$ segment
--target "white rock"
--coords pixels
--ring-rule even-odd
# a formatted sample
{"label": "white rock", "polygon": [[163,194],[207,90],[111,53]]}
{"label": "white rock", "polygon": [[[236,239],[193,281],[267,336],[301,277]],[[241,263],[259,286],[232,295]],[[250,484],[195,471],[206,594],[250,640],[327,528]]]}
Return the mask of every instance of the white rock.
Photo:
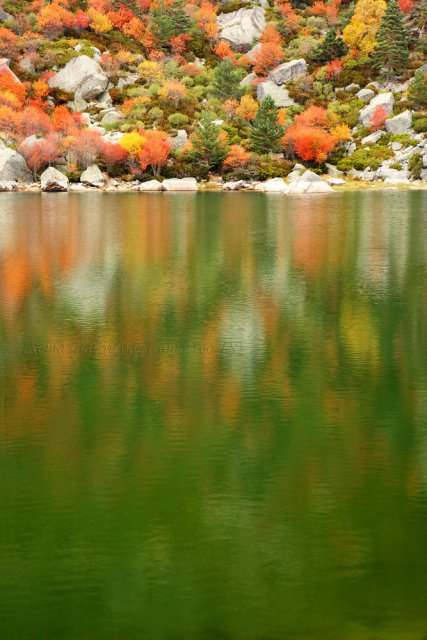
{"label": "white rock", "polygon": [[0,149],[0,182],[15,182],[31,183],[33,179],[32,175],[26,164],[24,157],[15,151],[5,147]]}
{"label": "white rock", "polygon": [[172,149],[177,150],[175,149],[179,149],[183,147],[187,144],[188,140],[188,136],[186,130],[182,129],[177,131],[177,135],[175,137],[171,138],[172,142]]}
{"label": "white rock", "polygon": [[376,171],[372,171],[369,167],[363,171],[361,176],[360,176],[363,181],[368,181],[370,182],[376,180],[378,176]]}
{"label": "white rock", "polygon": [[333,192],[332,187],[315,173],[309,170],[307,170],[301,175],[299,179],[292,182],[286,187],[285,193],[290,194],[315,193],[322,193]]}
{"label": "white rock", "polygon": [[392,141],[391,146],[392,151],[397,152],[401,150],[403,145],[401,143],[397,142],[393,142]]}
{"label": "white rock", "polygon": [[18,64],[19,69],[24,72],[34,74],[35,72],[35,68],[32,62],[31,57],[30,55],[24,55],[26,56],[22,57]]}
{"label": "white rock", "polygon": [[118,111],[114,109],[104,114],[100,123],[101,126],[105,126],[105,125],[109,126],[113,125],[118,124],[124,120],[124,118],[123,114]]}
{"label": "white rock", "polygon": [[262,7],[257,6],[249,8],[242,8],[237,11],[219,14],[217,18],[217,22],[220,33],[220,38],[229,41],[234,49],[242,51],[246,51],[251,48],[254,41],[259,39],[265,27],[265,13]]}
{"label": "white rock", "polygon": [[[223,190],[228,191],[234,191],[239,190],[243,187],[244,183],[243,179],[238,181],[229,181],[224,183],[223,186]],[[254,188],[257,189],[257,187]]]}
{"label": "white rock", "polygon": [[0,73],[4,73],[8,75],[13,81],[19,84],[22,84],[21,81],[16,75],[9,67],[10,61],[8,58],[1,58],[0,61]]}
{"label": "white rock", "polygon": [[339,170],[338,170],[336,166],[329,163],[326,163],[325,165],[327,169],[327,173],[329,176],[336,177],[341,176],[343,172]]}
{"label": "white rock", "polygon": [[410,129],[412,125],[412,111],[407,110],[389,119],[385,123],[385,127],[388,133],[394,134],[398,134],[403,133]]}
{"label": "white rock", "polygon": [[66,64],[64,68],[49,80],[49,87],[59,89],[68,93],[72,93],[77,97],[81,98],[86,101],[96,98],[106,91],[108,84],[108,80],[99,64],[88,56],[82,55],[72,59]]}
{"label": "white rock", "polygon": [[69,191],[72,192],[85,192],[93,189],[90,189],[86,186],[82,184],[72,184],[70,185],[69,186]]}
{"label": "white rock", "polygon": [[375,93],[373,90],[366,88],[359,90],[356,96],[357,98],[366,101],[364,102],[369,102],[375,97]]}
{"label": "white rock", "polygon": [[257,75],[254,73],[250,73],[241,80],[240,85],[241,86],[249,86],[257,79]]}
{"label": "white rock", "polygon": [[42,173],[40,180],[41,182],[41,187],[42,191],[50,192],[63,191],[68,191],[68,185],[69,181],[67,176],[66,176],[56,169],[51,166]]}
{"label": "white rock", "polygon": [[361,144],[363,145],[367,145],[374,144],[384,135],[384,131],[375,131],[375,132],[365,137],[361,140]]}
{"label": "white rock", "polygon": [[390,91],[386,93],[382,93],[375,96],[365,108],[360,111],[359,118],[360,121],[363,125],[368,126],[373,115],[377,107],[383,107],[390,116],[393,113],[394,97]]}
{"label": "white rock", "polygon": [[104,176],[97,165],[93,164],[86,169],[81,175],[80,182],[84,184],[96,187],[103,187],[106,181]]}
{"label": "white rock", "polygon": [[349,93],[356,93],[359,89],[360,91],[360,85],[359,85],[355,83],[351,83],[344,88],[345,91]]}
{"label": "white rock", "polygon": [[196,179],[191,177],[186,178],[178,179],[167,179],[163,181],[162,186],[165,191],[197,191],[198,187]]}
{"label": "white rock", "polygon": [[409,179],[407,178],[386,178],[384,181],[384,183],[393,184],[409,184]]}
{"label": "white rock", "polygon": [[139,191],[146,192],[158,192],[163,190],[162,183],[161,183],[157,180],[149,180],[151,181],[144,182],[139,185]]}
{"label": "white rock", "polygon": [[257,98],[260,103],[266,96],[270,96],[274,102],[277,107],[285,107],[294,106],[295,102],[289,97],[289,93],[284,87],[280,87],[270,80],[267,80],[257,85]]}
{"label": "white rock", "polygon": [[255,55],[261,48],[261,43],[257,43],[257,44],[253,46],[250,50],[245,53],[247,54],[245,54],[248,59],[252,61],[253,60]]}
{"label": "white rock", "polygon": [[17,182],[13,181],[4,181],[0,182],[0,192],[8,192],[15,191],[18,185]]}
{"label": "white rock", "polygon": [[401,170],[391,168],[386,165],[382,165],[378,171],[378,176],[383,179],[393,182],[409,179],[409,172],[403,169]]}
{"label": "white rock", "polygon": [[344,180],[341,178],[336,177],[332,177],[327,180],[327,182],[332,186],[341,186],[346,184],[345,180]]}
{"label": "white rock", "polygon": [[271,81],[278,85],[281,85],[292,80],[295,76],[306,73],[307,69],[307,64],[305,59],[301,58],[280,65],[276,67],[270,72],[268,76]]}
{"label": "white rock", "polygon": [[118,79],[117,85],[116,85],[118,89],[120,89],[126,86],[134,84],[138,81],[139,77],[138,74],[128,74],[124,77]]}
{"label": "white rock", "polygon": [[0,7],[0,22],[6,22],[13,19],[13,16],[5,11],[4,9]]}
{"label": "white rock", "polygon": [[357,180],[362,180],[364,175],[364,172],[363,172],[353,168],[348,171],[347,172],[347,176]]}
{"label": "white rock", "polygon": [[110,107],[114,104],[113,103],[112,99],[108,91],[104,91],[99,97],[98,95],[97,101],[100,106],[106,107]]}
{"label": "white rock", "polygon": [[[261,190],[266,193],[268,192],[273,193],[281,192],[285,192],[287,185],[283,178],[277,177],[279,178],[274,178],[270,179],[263,183],[257,186],[257,190]],[[259,186],[262,189],[258,189]]]}

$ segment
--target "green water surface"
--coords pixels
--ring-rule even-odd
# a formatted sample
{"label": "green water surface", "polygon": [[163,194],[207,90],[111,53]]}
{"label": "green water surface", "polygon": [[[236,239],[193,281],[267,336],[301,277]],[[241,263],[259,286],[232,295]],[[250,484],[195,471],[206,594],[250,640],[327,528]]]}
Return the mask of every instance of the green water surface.
{"label": "green water surface", "polygon": [[427,635],[427,192],[385,191],[298,197],[257,194],[0,194],[0,401],[0,636],[2,640],[425,640]]}

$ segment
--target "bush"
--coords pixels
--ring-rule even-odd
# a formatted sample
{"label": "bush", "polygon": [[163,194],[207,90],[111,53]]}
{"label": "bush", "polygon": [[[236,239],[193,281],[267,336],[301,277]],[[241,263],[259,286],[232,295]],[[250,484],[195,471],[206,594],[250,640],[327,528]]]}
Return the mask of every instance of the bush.
{"label": "bush", "polygon": [[391,149],[385,146],[379,145],[372,147],[364,147],[355,151],[351,156],[344,158],[337,163],[337,168],[342,171],[347,171],[353,168],[362,171],[368,168],[372,170],[378,169],[385,160],[390,159],[394,155]]}
{"label": "bush", "polygon": [[288,175],[291,171],[294,163],[288,160],[278,160],[272,159],[268,157],[261,157],[259,162],[258,173],[258,178],[263,181],[271,178],[280,177],[284,177]]}
{"label": "bush", "polygon": [[400,143],[404,146],[415,146],[419,143],[407,133],[404,133],[400,134],[392,134],[389,141],[392,142],[396,142]]}
{"label": "bush", "polygon": [[173,127],[177,129],[181,128],[189,122],[189,118],[185,114],[179,113],[177,113],[179,112],[169,115],[168,120],[169,124]]}
{"label": "bush", "polygon": [[427,132],[427,117],[423,117],[419,118],[415,118],[413,124],[413,128],[416,133],[420,133]]}
{"label": "bush", "polygon": [[423,169],[423,162],[421,154],[413,154],[409,159],[409,170],[413,179],[420,179],[421,170]]}

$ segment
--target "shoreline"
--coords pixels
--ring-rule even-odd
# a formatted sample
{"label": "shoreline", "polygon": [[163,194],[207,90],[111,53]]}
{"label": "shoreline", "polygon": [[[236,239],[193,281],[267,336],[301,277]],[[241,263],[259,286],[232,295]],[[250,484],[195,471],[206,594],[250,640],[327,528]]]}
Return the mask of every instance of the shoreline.
{"label": "shoreline", "polygon": [[87,193],[117,193],[138,193],[153,194],[176,193],[228,193],[239,192],[263,194],[288,195],[325,195],[333,193],[340,193],[358,191],[393,191],[398,190],[423,191],[427,190],[427,184],[420,181],[405,184],[399,183],[385,183],[381,181],[372,182],[356,180],[352,180],[340,185],[330,185],[331,189],[326,192],[296,193],[287,193],[282,190],[265,190],[255,187],[266,183],[247,183],[240,185],[234,185],[230,187],[230,183],[223,184],[215,182],[197,183],[197,188],[189,189],[184,188],[168,189],[147,189],[141,188],[144,183],[135,184],[131,183],[122,183],[118,185],[98,187],[73,183],[66,189],[57,189],[43,190],[40,184],[0,184],[0,193],[64,193],[68,194]]}

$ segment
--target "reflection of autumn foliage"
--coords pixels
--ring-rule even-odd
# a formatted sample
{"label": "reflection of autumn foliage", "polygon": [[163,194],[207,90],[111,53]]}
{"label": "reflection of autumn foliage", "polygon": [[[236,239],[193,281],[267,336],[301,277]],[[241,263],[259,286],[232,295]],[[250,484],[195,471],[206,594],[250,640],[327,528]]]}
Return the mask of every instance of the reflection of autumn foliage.
{"label": "reflection of autumn foliage", "polygon": [[[247,527],[264,532],[262,548],[292,548],[293,558],[306,558],[307,536],[277,537],[282,529],[284,503],[299,532],[308,530],[313,551],[319,534],[313,509],[326,514],[328,533],[318,553],[339,554],[357,563],[371,551],[357,541],[366,537],[365,520],[354,535],[347,533],[356,506],[371,504],[381,487],[381,509],[392,507],[391,489],[418,500],[424,491],[416,454],[422,433],[425,390],[418,374],[424,370],[426,279],[425,222],[416,214],[422,201],[414,198],[413,209],[405,209],[406,196],[394,210],[385,209],[382,194],[345,195],[345,210],[336,209],[329,198],[259,199],[251,194],[222,194],[220,209],[215,196],[168,198],[85,194],[85,210],[73,196],[61,200],[61,213],[54,198],[40,206],[41,198],[22,194],[20,205],[5,199],[0,258],[1,341],[8,345],[6,433],[6,449],[26,451],[25,483],[33,472],[28,447],[36,447],[36,469],[42,468],[43,483],[58,503],[80,505],[86,495],[115,495],[111,518],[123,504],[120,491],[148,482],[149,500],[138,492],[138,506],[169,523],[170,511],[161,509],[163,489],[175,486],[177,475],[191,487],[191,518],[195,500],[213,510],[206,496],[226,485],[246,519],[241,528],[225,510],[209,513],[209,528],[221,533],[232,518],[233,540],[247,541]],[[102,346],[153,345],[152,355],[121,355]],[[63,345],[63,352],[47,351],[35,356],[22,353],[25,344]],[[210,347],[168,354],[166,344]],[[224,353],[221,346],[232,339],[243,345],[236,354]],[[406,441],[404,465],[396,437]],[[76,345],[96,346],[97,353],[76,349]],[[266,489],[260,496],[260,477],[267,479]],[[55,460],[55,464],[41,466],[38,460]],[[258,508],[244,508],[252,497]],[[382,534],[390,546],[389,529]],[[400,539],[403,526],[392,534]],[[369,523],[378,509],[374,503]],[[375,521],[375,541],[380,535]],[[137,539],[135,527],[129,539]],[[133,526],[131,517],[124,531]]]}

